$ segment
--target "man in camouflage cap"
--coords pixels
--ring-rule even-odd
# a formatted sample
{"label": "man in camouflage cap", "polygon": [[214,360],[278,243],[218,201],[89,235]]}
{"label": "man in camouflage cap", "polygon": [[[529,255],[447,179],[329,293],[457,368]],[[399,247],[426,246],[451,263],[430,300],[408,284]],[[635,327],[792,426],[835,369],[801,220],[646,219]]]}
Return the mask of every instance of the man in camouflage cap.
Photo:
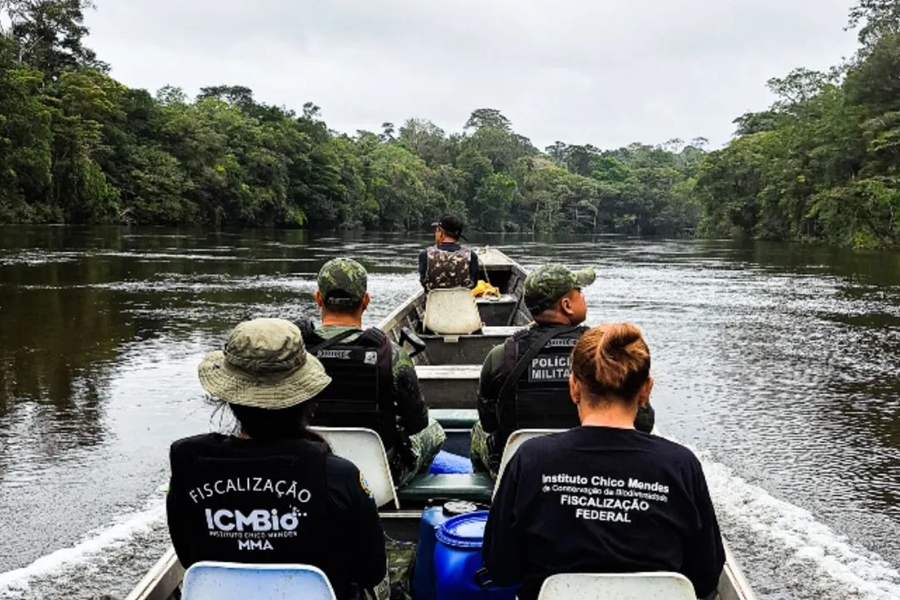
{"label": "man in camouflage cap", "polygon": [[361,264],[349,258],[336,258],[325,263],[318,274],[315,301],[321,309],[322,325],[301,327],[310,353],[321,361],[333,382],[320,394],[316,412],[311,421],[312,425],[362,427],[374,429],[380,434],[388,454],[395,486],[403,486],[417,473],[428,467],[447,437],[439,423],[429,417],[414,366],[407,352],[376,328],[362,329],[362,316],[370,301],[367,285],[367,272]]}
{"label": "man in camouflage cap", "polygon": [[[594,269],[587,269],[576,271],[571,271],[562,265],[551,263],[538,268],[527,277],[524,286],[524,298],[526,306],[533,315],[539,315],[556,304],[560,300],[575,290],[579,290],[592,284],[596,278]],[[586,308],[582,294],[572,295],[572,300],[581,300],[572,304],[572,308],[579,311],[568,320],[574,325],[580,324],[586,317]]]}
{"label": "man in camouflage cap", "polygon": [[[492,349],[484,362],[480,376],[478,405],[479,421],[473,428],[471,454],[475,470],[486,470],[496,478],[503,451],[509,435],[517,429],[530,428],[565,428],[579,426],[577,411],[569,396],[569,370],[571,349],[589,327],[580,325],[587,319],[587,309],[582,289],[595,282],[596,276],[594,269],[573,271],[560,264],[550,263],[539,267],[527,276],[524,285],[524,301],[534,320],[532,324]],[[653,409],[648,406],[638,414],[635,424],[640,431],[651,432],[654,422]]]}
{"label": "man in camouflage cap", "polygon": [[459,239],[465,239],[462,234],[464,227],[463,221],[458,215],[446,214],[438,221],[431,224],[435,229],[435,245],[420,251],[418,258],[420,281],[426,293],[434,289],[461,287],[474,288],[478,282],[479,266],[477,253],[459,243]]}
{"label": "man in camouflage cap", "polygon": [[340,257],[328,261],[320,270],[317,277],[318,293],[322,300],[316,299],[320,306],[338,307],[342,306],[351,308],[363,302],[367,307],[369,299],[367,289],[367,272],[363,266],[354,259]]}

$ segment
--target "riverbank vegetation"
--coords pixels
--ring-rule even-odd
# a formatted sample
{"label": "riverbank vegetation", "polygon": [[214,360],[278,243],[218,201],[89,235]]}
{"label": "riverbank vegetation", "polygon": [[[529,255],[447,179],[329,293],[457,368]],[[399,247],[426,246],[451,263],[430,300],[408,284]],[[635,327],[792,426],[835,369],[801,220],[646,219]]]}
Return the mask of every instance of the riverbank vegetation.
{"label": "riverbank vegetation", "polygon": [[695,198],[703,208],[699,233],[711,236],[747,235],[762,239],[783,240],[819,240],[860,247],[900,246],[900,0],[861,0],[850,12],[849,28],[858,29],[860,48],[855,56],[825,74],[801,68],[768,83],[778,100],[767,110],[738,117],[736,136],[726,148],[708,154],[696,175]]}
{"label": "riverbank vegetation", "polygon": [[240,225],[405,230],[422,228],[446,210],[465,214],[471,228],[491,231],[602,232],[673,235],[698,231],[706,236],[743,235],[775,239],[819,239],[859,245],[891,245],[900,240],[900,174],[900,8],[900,0],[862,0],[851,14],[851,26],[858,28],[862,49],[854,59],[826,75],[801,69],[769,83],[780,99],[768,110],[739,117],[736,136],[726,148],[707,153],[705,139],[602,150],[587,144],[556,143],[540,151],[498,109],[476,108],[460,132],[447,133],[428,120],[410,119],[401,124],[384,123],[379,131],[335,132],[328,127],[318,106],[308,102],[298,111],[258,102],[250,89],[239,86],[207,86],[193,99],[171,86],[155,92],[128,88],[110,77],[106,66],[86,45],[85,11],[91,8],[88,0],[0,0],[6,26],[0,36],[0,222]]}

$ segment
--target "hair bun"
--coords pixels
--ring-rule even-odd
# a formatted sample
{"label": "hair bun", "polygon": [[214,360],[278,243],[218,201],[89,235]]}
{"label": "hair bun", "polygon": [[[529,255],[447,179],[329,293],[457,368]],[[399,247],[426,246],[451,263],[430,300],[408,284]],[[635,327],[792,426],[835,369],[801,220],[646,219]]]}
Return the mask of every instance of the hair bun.
{"label": "hair bun", "polygon": [[628,351],[630,346],[637,342],[642,340],[642,336],[641,332],[637,327],[630,323],[612,324],[605,328],[599,344],[606,352],[613,353],[619,353],[624,351]]}
{"label": "hair bun", "polygon": [[628,322],[604,324],[593,328],[584,334],[576,344],[572,354],[572,374],[580,381],[596,396],[612,395],[622,398],[632,398],[649,377],[650,361],[650,353],[639,328]]}

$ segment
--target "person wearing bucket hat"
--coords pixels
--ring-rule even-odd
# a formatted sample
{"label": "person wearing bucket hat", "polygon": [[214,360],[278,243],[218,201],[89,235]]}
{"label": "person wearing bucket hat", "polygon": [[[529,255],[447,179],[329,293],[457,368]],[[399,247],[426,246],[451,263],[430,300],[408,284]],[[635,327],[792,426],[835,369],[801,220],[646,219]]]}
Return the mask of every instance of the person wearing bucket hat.
{"label": "person wearing bucket hat", "polygon": [[459,239],[465,239],[462,234],[464,225],[460,216],[448,214],[432,224],[435,229],[435,246],[421,250],[418,257],[418,265],[421,284],[426,292],[436,288],[445,288],[462,287],[473,288],[478,280],[479,266],[477,253],[459,244]]}
{"label": "person wearing bucket hat", "polygon": [[427,469],[447,438],[440,424],[429,416],[412,360],[404,349],[390,340],[385,333],[376,328],[362,329],[362,317],[370,299],[367,289],[367,272],[360,262],[343,257],[326,262],[318,273],[315,300],[321,310],[322,324],[318,327],[306,321],[301,329],[311,354],[319,359],[333,382],[319,394],[317,409],[311,420],[313,425],[343,427],[366,427],[378,432],[385,446],[395,484],[400,488],[415,475]]}
{"label": "person wearing bucket hat", "polygon": [[185,568],[204,560],[233,562],[302,563],[314,565],[326,573],[338,599],[359,600],[387,586],[387,564],[384,535],[375,501],[362,474],[354,464],[333,454],[325,441],[308,429],[309,417],[320,394],[332,381],[319,361],[307,351],[299,327],[284,319],[253,319],[235,327],[222,350],[210,352],[198,366],[199,381],[216,405],[228,409],[237,422],[235,434],[209,433],[176,440],[170,447],[171,474],[166,506],[169,533],[178,558]]}
{"label": "person wearing bucket hat", "polygon": [[505,466],[487,519],[482,550],[482,562],[487,578],[499,586],[515,585],[518,600],[536,600],[547,577],[562,573],[601,573],[678,572],[691,582],[695,598],[714,599],[725,560],[724,544],[701,463],[690,449],[662,437],[635,430],[638,407],[647,403],[653,387],[650,351],[640,329],[629,323],[608,323],[590,329],[579,338],[571,354],[571,373],[568,379],[570,401],[578,414],[578,427],[525,441]]}
{"label": "person wearing bucket hat", "polygon": [[[578,426],[577,414],[568,397],[569,356],[575,344],[588,328],[581,324],[587,319],[587,308],[582,289],[594,283],[596,276],[594,269],[571,270],[561,264],[547,263],[528,274],[524,283],[524,302],[534,320],[530,326],[518,332],[490,351],[483,364],[479,384],[478,410],[479,418],[471,431],[471,454],[474,468],[496,477],[504,447],[510,434],[521,428],[564,428]],[[636,425],[642,431],[652,431],[655,419],[653,409],[648,405],[640,409]]]}

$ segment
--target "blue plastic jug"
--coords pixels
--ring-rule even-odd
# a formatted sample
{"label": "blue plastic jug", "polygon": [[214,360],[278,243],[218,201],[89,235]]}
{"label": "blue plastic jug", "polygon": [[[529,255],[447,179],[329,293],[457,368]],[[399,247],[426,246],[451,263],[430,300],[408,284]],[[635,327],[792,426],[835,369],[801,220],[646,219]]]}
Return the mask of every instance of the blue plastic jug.
{"label": "blue plastic jug", "polygon": [[436,536],[436,529],[449,519],[461,515],[477,511],[477,506],[473,503],[462,501],[451,501],[438,505],[425,508],[421,517],[419,535],[413,579],[412,597],[416,600],[436,600],[435,568],[434,563]]}
{"label": "blue plastic jug", "polygon": [[448,519],[437,529],[434,559],[437,594],[437,600],[515,600],[517,586],[503,587],[492,586],[483,588],[476,583],[475,574],[482,566],[482,546],[488,511],[478,511]]}

